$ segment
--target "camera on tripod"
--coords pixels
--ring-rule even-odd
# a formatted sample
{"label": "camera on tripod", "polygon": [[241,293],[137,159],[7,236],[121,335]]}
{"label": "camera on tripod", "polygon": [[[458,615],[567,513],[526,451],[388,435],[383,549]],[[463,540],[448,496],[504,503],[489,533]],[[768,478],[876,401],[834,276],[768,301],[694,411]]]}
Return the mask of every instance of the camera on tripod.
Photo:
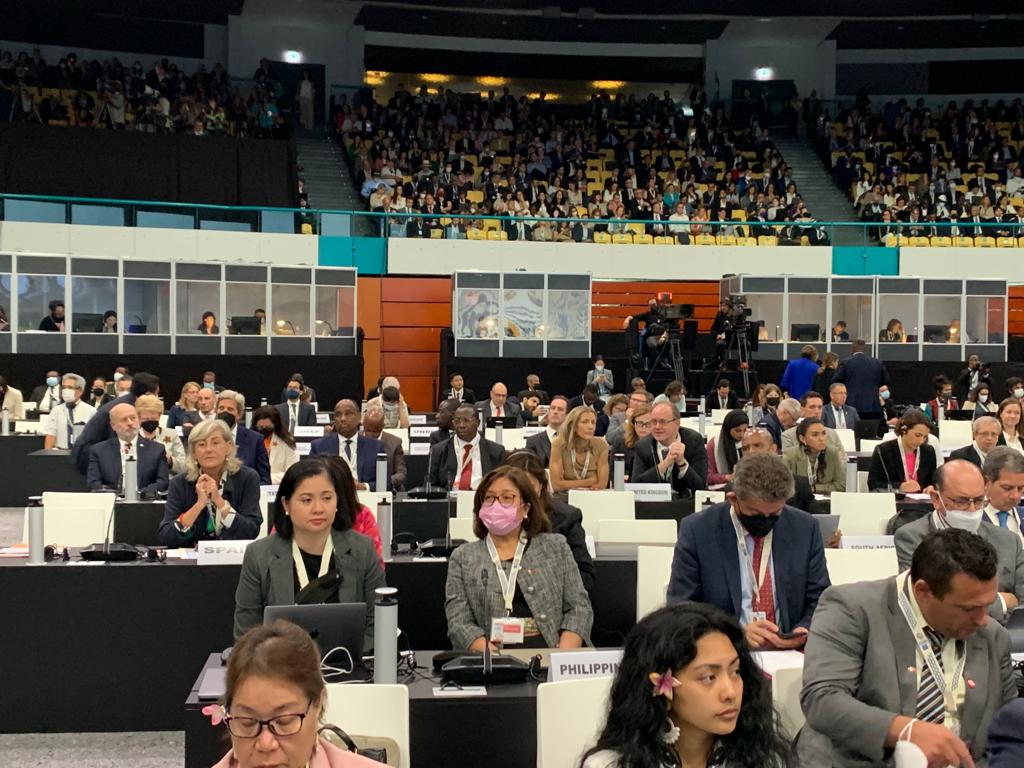
{"label": "camera on tripod", "polygon": [[727,300],[729,304],[729,314],[725,321],[723,330],[726,332],[735,332],[739,334],[744,334],[748,331],[749,327],[752,310],[746,306],[746,299],[745,295],[735,294],[730,296]]}

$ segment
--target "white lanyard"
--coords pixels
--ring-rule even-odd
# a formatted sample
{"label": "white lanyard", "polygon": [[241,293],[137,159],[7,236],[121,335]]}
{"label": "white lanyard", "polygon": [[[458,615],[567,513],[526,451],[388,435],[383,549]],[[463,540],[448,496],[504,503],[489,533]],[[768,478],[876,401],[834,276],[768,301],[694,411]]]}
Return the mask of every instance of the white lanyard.
{"label": "white lanyard", "polygon": [[521,534],[514,555],[510,571],[507,576],[502,566],[496,548],[490,536],[486,537],[487,548],[492,561],[496,568],[499,581],[501,587],[507,616],[511,615],[518,574],[521,567],[521,560],[526,547],[527,539],[525,534]]}
{"label": "white lanyard", "polygon": [[575,447],[572,448],[572,469],[576,480],[585,480],[589,469],[592,457],[592,453],[588,442],[588,447],[585,455],[585,459],[582,470],[582,473],[576,469]]}
{"label": "white lanyard", "polygon": [[764,544],[758,573],[754,572],[753,562],[748,550],[741,525],[734,510],[730,510],[730,514],[737,537],[737,545],[740,553],[748,570],[748,574],[752,581],[752,608],[757,604],[761,586],[764,582],[771,553],[773,537],[773,530],[764,537]]}
{"label": "white lanyard", "polygon": [[[305,588],[309,584],[309,580],[301,553],[297,543],[293,537],[292,542],[292,549],[293,559],[295,563],[300,590]],[[328,571],[332,562],[333,552],[334,551],[332,537],[328,535],[322,556],[317,578],[323,577]]]}
{"label": "white lanyard", "polygon": [[904,580],[903,584],[898,591],[898,603],[910,630],[914,636],[918,650],[921,654],[943,698],[946,710],[951,711],[956,710],[956,695],[961,686],[966,662],[966,649],[962,641],[956,641],[958,661],[952,677],[952,686],[951,688],[935,654],[930,640],[919,626],[915,615],[905,591],[908,580]]}

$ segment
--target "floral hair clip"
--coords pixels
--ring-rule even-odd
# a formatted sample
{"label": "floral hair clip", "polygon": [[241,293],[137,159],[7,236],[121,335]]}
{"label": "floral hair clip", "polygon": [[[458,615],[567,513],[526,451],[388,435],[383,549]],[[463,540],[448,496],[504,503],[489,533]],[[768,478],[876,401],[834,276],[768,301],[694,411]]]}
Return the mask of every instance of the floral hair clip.
{"label": "floral hair clip", "polygon": [[210,717],[212,727],[213,726],[217,726],[226,718],[226,709],[221,705],[210,704],[201,710],[203,715]]}
{"label": "floral hair clip", "polygon": [[673,699],[673,688],[681,684],[672,674],[672,670],[668,670],[661,674],[655,672],[649,673],[649,679],[653,686],[652,694],[654,697],[663,696],[670,701]]}

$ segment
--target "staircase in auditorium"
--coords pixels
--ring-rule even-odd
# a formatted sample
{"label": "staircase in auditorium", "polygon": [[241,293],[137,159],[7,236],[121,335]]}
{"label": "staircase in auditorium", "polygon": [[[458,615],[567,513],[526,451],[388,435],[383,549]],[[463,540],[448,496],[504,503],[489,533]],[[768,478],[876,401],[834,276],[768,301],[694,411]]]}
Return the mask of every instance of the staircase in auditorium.
{"label": "staircase in auditorium", "polygon": [[[297,130],[295,136],[297,163],[303,169],[298,173],[304,180],[309,199],[310,208],[337,210],[365,210],[366,206],[353,184],[349,170],[342,157],[342,150],[323,128],[319,127],[312,130]],[[356,236],[373,236],[373,230],[365,217],[356,217],[352,223],[351,235]]]}

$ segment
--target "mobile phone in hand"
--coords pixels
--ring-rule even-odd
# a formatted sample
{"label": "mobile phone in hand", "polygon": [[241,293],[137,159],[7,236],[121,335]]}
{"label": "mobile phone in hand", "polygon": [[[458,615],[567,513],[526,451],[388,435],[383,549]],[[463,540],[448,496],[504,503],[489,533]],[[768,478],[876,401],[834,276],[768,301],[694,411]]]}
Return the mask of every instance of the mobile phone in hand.
{"label": "mobile phone in hand", "polygon": [[778,633],[779,639],[784,640],[790,640],[794,639],[803,635],[803,633],[792,631],[794,632],[782,633],[783,632]]}

